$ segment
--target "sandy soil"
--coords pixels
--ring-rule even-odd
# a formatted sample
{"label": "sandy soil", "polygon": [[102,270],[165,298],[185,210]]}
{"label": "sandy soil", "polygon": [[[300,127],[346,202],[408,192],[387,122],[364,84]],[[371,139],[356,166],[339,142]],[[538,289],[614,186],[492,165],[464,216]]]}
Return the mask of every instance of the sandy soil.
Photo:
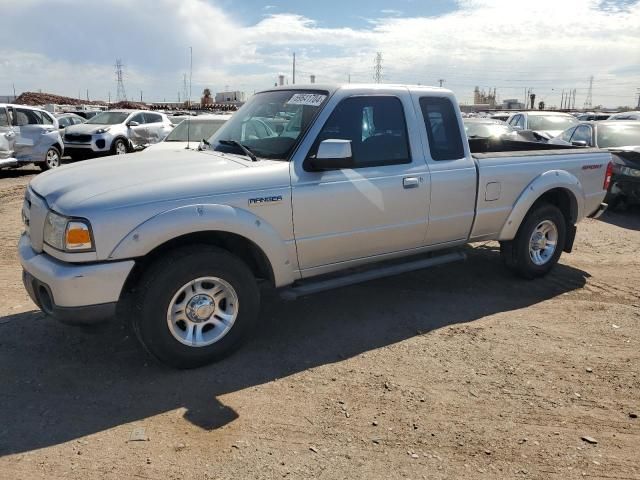
{"label": "sandy soil", "polygon": [[252,340],[230,359],[195,371],[172,371],[153,363],[119,322],[89,330],[64,326],[38,313],[23,290],[15,247],[21,230],[20,211],[24,186],[36,171],[0,172],[0,279],[3,290],[0,312],[0,479],[64,478],[82,479],[419,478],[475,479],[494,478],[570,479],[575,478],[640,479],[640,421],[629,414],[640,414],[640,211],[607,214],[602,220],[588,220],[580,225],[575,250],[545,279],[529,282],[512,278],[502,268],[495,243],[474,246],[467,262],[346,288],[287,303],[271,295],[264,300],[262,323]]}

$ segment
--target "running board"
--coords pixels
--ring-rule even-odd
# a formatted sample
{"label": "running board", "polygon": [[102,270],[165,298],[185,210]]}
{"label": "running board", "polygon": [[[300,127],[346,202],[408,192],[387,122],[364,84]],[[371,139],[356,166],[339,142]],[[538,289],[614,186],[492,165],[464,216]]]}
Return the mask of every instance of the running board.
{"label": "running board", "polygon": [[452,262],[465,260],[467,256],[464,252],[455,252],[448,254],[406,262],[398,264],[385,266],[323,280],[312,280],[298,285],[285,288],[280,291],[280,296],[286,300],[294,300],[300,297],[368,281],[432,267]]}

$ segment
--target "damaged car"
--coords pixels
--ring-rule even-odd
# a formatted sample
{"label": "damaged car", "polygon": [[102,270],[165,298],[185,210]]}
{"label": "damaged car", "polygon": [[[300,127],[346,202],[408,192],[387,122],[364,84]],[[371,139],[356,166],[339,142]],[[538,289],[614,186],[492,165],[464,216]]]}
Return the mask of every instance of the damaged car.
{"label": "damaged car", "polygon": [[36,164],[42,170],[48,170],[60,166],[64,148],[62,140],[58,130],[58,122],[52,115],[41,109],[20,105],[0,104],[0,168],[14,168],[30,164]]}
{"label": "damaged car", "polygon": [[173,126],[167,116],[161,113],[138,110],[112,110],[99,113],[84,123],[67,127],[64,137],[64,145],[69,156],[74,159],[90,158],[105,155],[120,155],[142,149],[149,145],[162,141],[171,131]]}
{"label": "damaged car", "polygon": [[549,141],[550,144],[589,147],[594,147],[608,150],[612,153],[613,171],[612,181],[605,202],[614,208],[623,204],[640,204],[640,121],[609,120],[596,122],[585,122],[568,129]]}

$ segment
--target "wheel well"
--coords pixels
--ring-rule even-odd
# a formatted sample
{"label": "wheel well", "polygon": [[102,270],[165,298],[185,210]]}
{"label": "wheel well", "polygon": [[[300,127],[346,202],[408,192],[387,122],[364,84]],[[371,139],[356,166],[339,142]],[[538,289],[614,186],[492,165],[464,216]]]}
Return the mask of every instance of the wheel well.
{"label": "wheel well", "polygon": [[62,155],[63,149],[62,145],[61,145],[57,142],[53,144],[52,143],[51,147],[55,147],[58,151],[59,154]]}
{"label": "wheel well", "polygon": [[111,144],[110,147],[111,150],[114,146],[115,142],[119,140],[123,140],[125,142],[127,149],[131,149],[131,144],[130,140],[127,137],[120,135],[113,139]]}
{"label": "wheel well", "polygon": [[534,205],[538,205],[540,203],[548,203],[558,207],[564,216],[567,228],[572,227],[577,221],[578,208],[577,201],[572,192],[564,188],[555,188],[546,192],[536,201]]}
{"label": "wheel well", "polygon": [[164,254],[173,249],[189,245],[202,244],[214,245],[233,254],[245,262],[257,279],[265,280],[274,285],[275,281],[273,270],[265,253],[252,241],[239,235],[227,232],[213,231],[191,233],[175,238],[157,247],[142,258],[136,259],[136,263],[123,287],[123,293],[132,291],[141,275],[151,263]]}

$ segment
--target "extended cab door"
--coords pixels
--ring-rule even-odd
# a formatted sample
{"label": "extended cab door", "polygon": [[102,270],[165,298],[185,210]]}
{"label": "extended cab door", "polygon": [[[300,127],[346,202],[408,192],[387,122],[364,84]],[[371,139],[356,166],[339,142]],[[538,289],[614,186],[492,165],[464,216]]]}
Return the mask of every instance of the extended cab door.
{"label": "extended cab door", "polygon": [[452,95],[445,93],[440,94],[426,89],[424,93],[419,90],[414,91],[413,98],[416,109],[421,116],[420,124],[428,165],[431,175],[431,187],[429,225],[426,240],[426,245],[465,241],[469,236],[475,216],[477,177],[475,162],[470,154],[467,140],[463,133],[462,120]]}
{"label": "extended cab door", "polygon": [[[303,145],[304,150],[292,164],[292,201],[294,230],[301,275],[305,277],[339,268],[349,261],[415,248],[423,244],[426,231],[429,193],[429,180],[410,96],[407,90],[378,89],[374,95],[350,96],[349,90],[340,91],[332,98],[314,125]],[[328,139],[350,140],[355,168],[312,172],[308,161],[317,152],[320,142]]]}

